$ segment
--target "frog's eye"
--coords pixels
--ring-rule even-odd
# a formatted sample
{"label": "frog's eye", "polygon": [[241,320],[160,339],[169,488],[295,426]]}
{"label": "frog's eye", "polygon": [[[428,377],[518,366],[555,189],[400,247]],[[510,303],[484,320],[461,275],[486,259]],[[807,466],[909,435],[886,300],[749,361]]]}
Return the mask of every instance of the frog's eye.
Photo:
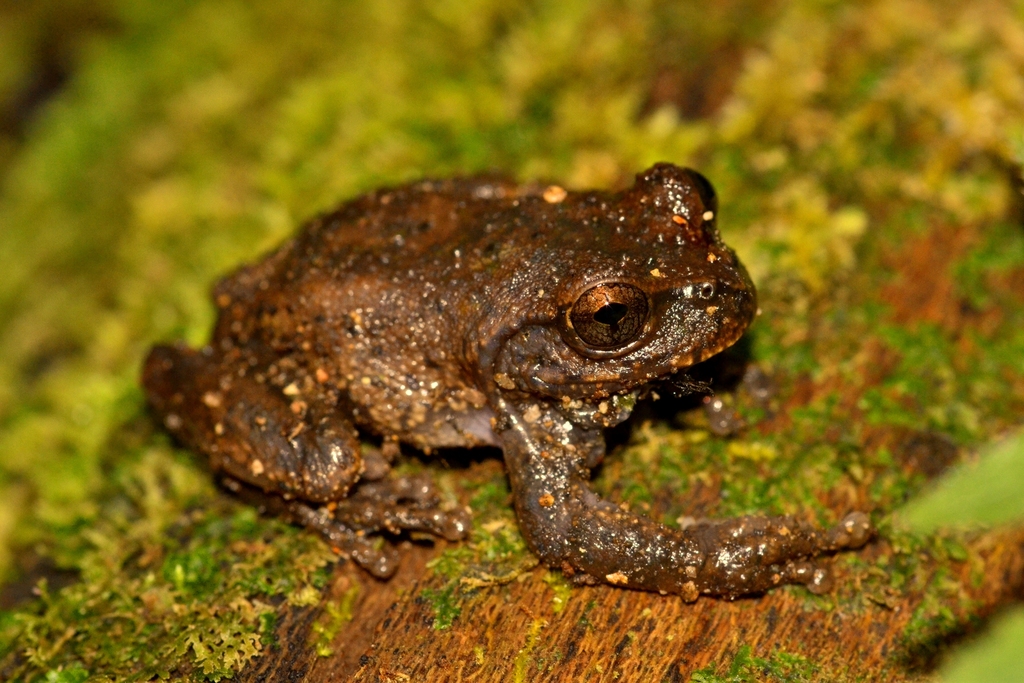
{"label": "frog's eye", "polygon": [[700,196],[705,212],[710,211],[712,214],[712,221],[717,212],[718,203],[716,194],[713,186],[708,179],[698,172],[691,169],[690,172],[694,181],[695,188]]}
{"label": "frog's eye", "polygon": [[611,349],[623,346],[637,339],[644,330],[650,314],[650,306],[646,294],[635,286],[622,283],[607,283],[594,286],[583,293],[574,304],[569,314],[570,325],[582,342],[595,349]]}

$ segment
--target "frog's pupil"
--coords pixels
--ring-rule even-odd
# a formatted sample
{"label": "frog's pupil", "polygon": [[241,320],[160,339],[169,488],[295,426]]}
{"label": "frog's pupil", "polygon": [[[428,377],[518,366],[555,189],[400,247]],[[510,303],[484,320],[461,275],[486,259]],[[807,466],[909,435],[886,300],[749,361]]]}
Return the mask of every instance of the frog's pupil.
{"label": "frog's pupil", "polygon": [[649,302],[645,293],[634,285],[623,283],[604,283],[593,287],[580,295],[568,315],[568,321],[577,338],[589,347],[597,349],[613,349],[624,346],[638,338],[644,331],[650,312]]}
{"label": "frog's pupil", "polygon": [[627,305],[615,302],[606,305],[599,309],[593,316],[595,321],[602,324],[610,326],[614,326],[625,317],[629,310]]}

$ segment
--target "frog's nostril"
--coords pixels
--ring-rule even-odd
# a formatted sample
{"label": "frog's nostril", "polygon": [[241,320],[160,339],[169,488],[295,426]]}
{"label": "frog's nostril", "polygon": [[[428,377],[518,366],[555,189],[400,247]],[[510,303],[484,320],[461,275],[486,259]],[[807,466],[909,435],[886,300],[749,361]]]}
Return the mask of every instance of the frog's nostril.
{"label": "frog's nostril", "polygon": [[698,291],[701,298],[708,299],[712,297],[715,292],[715,288],[713,284],[709,282],[701,284]]}

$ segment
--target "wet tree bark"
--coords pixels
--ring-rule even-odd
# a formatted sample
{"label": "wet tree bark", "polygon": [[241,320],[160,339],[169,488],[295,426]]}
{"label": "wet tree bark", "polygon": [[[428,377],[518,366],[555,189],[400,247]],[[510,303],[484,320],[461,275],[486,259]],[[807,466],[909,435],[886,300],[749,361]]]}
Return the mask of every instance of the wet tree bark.
{"label": "wet tree bark", "polygon": [[[795,587],[734,602],[706,598],[688,605],[679,598],[599,586],[572,588],[561,607],[541,567],[507,584],[482,588],[461,602],[462,611],[447,629],[436,630],[431,605],[420,596],[423,589],[442,585],[424,565],[440,548],[412,547],[406,553],[399,573],[390,583],[377,582],[349,564],[339,565],[325,596],[325,605],[357,590],[350,618],[330,641],[331,655],[317,654],[315,624],[325,619],[325,607],[285,612],[277,630],[278,644],[235,679],[242,681],[277,681],[281,680],[393,682],[404,681],[689,681],[693,672],[716,665],[723,674],[742,650],[780,666],[786,662],[771,657],[780,653],[805,657],[802,670],[814,680],[921,680],[941,646],[977,628],[997,607],[1024,596],[1024,528],[999,530],[975,537],[967,548],[970,559],[950,566],[921,556],[928,583],[943,582],[949,587],[942,606],[934,606],[945,625],[930,638],[920,630],[935,627],[925,591],[876,593],[853,609],[834,596],[818,599]],[[867,563],[890,550],[878,541],[858,553]],[[835,565],[838,585],[851,579],[842,562]]]}

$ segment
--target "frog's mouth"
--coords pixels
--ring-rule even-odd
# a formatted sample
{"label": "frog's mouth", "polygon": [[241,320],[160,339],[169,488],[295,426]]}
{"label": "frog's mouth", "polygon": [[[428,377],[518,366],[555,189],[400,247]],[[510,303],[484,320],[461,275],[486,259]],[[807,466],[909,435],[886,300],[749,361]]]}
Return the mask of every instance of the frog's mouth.
{"label": "frog's mouth", "polygon": [[554,365],[536,364],[524,378],[531,392],[555,398],[565,397],[588,400],[606,398],[638,391],[645,386],[662,381],[672,386],[675,394],[698,393],[707,390],[707,384],[693,377],[686,370],[719,353],[734,344],[742,334],[738,333],[718,344],[700,349],[683,351],[654,361],[648,359],[632,360],[628,357],[588,363],[590,367],[582,372],[566,372],[565,368]]}

